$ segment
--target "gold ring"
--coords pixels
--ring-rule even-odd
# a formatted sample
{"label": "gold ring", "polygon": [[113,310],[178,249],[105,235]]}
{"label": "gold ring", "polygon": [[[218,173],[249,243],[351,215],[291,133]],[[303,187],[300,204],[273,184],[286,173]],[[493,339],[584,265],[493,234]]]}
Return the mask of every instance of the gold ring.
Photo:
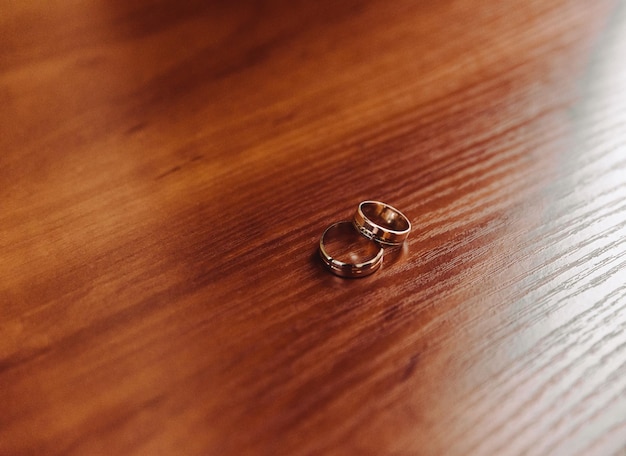
{"label": "gold ring", "polygon": [[[380,268],[383,258],[383,249],[377,244],[361,236],[350,221],[340,221],[328,227],[321,236],[319,243],[319,253],[322,260],[331,272],[341,277],[351,278],[364,277],[375,272]],[[345,262],[336,257],[347,257]],[[341,248],[337,249],[337,243]],[[331,249],[332,256],[329,252]]]}
{"label": "gold ring", "polygon": [[353,224],[364,236],[379,243],[387,245],[399,245],[406,239],[411,229],[411,224],[408,218],[397,209],[387,204],[377,201],[364,201],[359,204],[353,218]]}

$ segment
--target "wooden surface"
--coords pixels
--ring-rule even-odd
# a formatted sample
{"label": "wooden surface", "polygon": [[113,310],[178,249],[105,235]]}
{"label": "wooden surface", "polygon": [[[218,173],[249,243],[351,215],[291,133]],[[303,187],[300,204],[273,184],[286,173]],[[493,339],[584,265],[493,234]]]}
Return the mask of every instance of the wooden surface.
{"label": "wooden surface", "polygon": [[[626,4],[613,0],[447,1],[258,1],[220,2],[38,0],[0,3],[0,455],[405,455],[626,454]],[[359,200],[382,199],[406,212],[415,226],[403,254],[369,278],[348,281],[331,276],[316,260],[316,242],[330,223],[350,217]]]}

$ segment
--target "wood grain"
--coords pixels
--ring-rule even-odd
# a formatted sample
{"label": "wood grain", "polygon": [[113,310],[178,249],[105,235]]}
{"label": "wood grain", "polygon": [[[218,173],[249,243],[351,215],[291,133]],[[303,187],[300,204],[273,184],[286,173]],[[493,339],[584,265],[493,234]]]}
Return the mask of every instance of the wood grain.
{"label": "wood grain", "polygon": [[[210,455],[624,454],[626,447],[626,7],[615,0],[388,2],[382,0],[214,2],[56,0],[2,3],[0,17],[0,455],[44,454]],[[350,217],[359,200],[379,199],[399,207],[415,226],[403,253],[367,279],[343,280],[330,275],[317,261],[315,246],[322,231],[334,221]]]}

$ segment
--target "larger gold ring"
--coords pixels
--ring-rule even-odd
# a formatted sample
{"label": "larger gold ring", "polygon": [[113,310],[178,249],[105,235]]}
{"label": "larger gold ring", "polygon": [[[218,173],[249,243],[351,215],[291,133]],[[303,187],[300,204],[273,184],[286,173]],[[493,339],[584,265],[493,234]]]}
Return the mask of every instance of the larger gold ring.
{"label": "larger gold ring", "polygon": [[[366,240],[354,229],[353,224],[349,221],[340,221],[328,227],[321,236],[319,243],[319,253],[322,260],[331,272],[341,277],[351,278],[364,277],[376,272],[381,266],[383,258],[383,249],[374,242]],[[350,235],[354,235],[355,242],[363,243],[367,243],[368,254],[363,259],[363,261],[345,262],[333,257],[328,251],[325,241],[327,237],[341,233]]]}
{"label": "larger gold ring", "polygon": [[364,236],[379,243],[387,245],[399,245],[406,239],[411,229],[411,224],[408,218],[397,209],[385,203],[377,201],[364,201],[359,204],[353,218],[353,224]]}

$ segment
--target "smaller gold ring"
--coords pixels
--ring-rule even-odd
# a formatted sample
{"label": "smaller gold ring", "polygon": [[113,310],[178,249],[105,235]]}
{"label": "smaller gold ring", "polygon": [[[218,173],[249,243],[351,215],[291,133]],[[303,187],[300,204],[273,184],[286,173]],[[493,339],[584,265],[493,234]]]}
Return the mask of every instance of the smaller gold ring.
{"label": "smaller gold ring", "polygon": [[325,242],[325,238],[334,231],[347,230],[352,230],[357,238],[360,238],[360,234],[354,230],[353,224],[349,221],[341,221],[335,223],[327,228],[322,235],[319,242],[319,253],[322,260],[329,270],[338,276],[348,278],[365,277],[375,272],[380,268],[383,258],[383,248],[373,242],[371,243],[377,253],[370,257],[361,262],[357,262],[351,263],[338,260],[329,254]]}
{"label": "smaller gold ring", "polygon": [[364,236],[379,243],[387,245],[399,245],[406,239],[411,229],[411,224],[408,218],[401,212],[397,209],[385,203],[377,201],[364,201],[359,204],[353,218],[353,224]]}

